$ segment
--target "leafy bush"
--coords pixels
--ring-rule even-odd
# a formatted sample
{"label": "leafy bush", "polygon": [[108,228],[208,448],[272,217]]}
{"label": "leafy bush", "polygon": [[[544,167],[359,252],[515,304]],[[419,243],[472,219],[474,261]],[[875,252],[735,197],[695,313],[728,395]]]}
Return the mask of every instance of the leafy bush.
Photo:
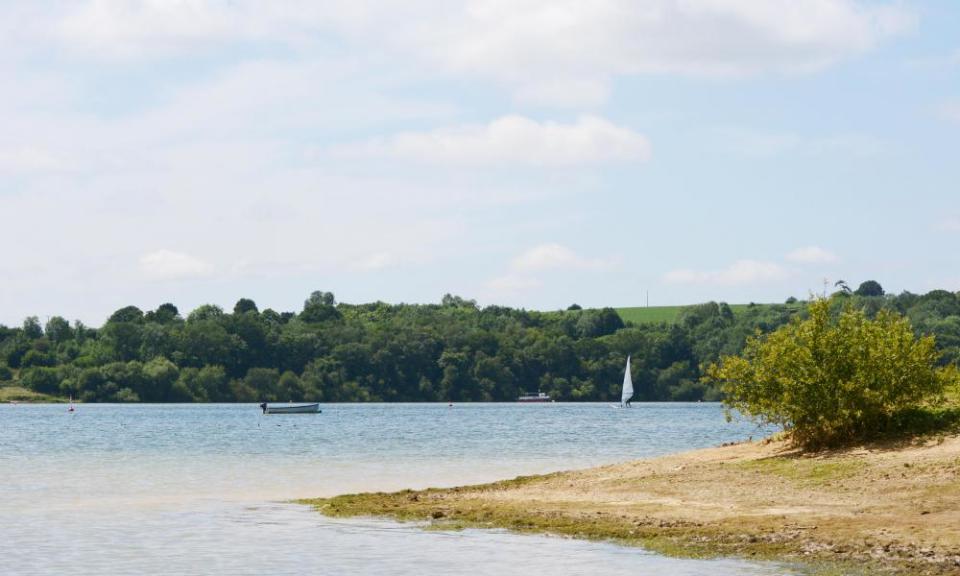
{"label": "leafy bush", "polygon": [[56,365],[56,359],[54,355],[49,353],[33,349],[26,352],[21,361],[21,366],[25,368],[35,366],[52,367]]}
{"label": "leafy bush", "polygon": [[59,372],[56,368],[44,367],[35,367],[24,370],[21,376],[21,381],[26,387],[36,392],[47,394],[56,394],[59,390],[61,376]]}
{"label": "leafy bush", "polygon": [[140,402],[140,397],[136,393],[129,388],[120,388],[116,393],[113,399],[117,402]]}
{"label": "leafy bush", "polygon": [[832,321],[829,300],[818,300],[810,303],[808,319],[797,318],[766,336],[756,335],[748,340],[741,356],[727,356],[707,368],[707,379],[719,383],[725,394],[727,407],[760,421],[784,426],[798,445],[807,448],[819,448],[872,437],[892,429],[903,414],[941,396],[946,384],[956,380],[955,367],[940,368],[933,336],[915,337],[908,320],[889,310],[881,310],[873,321],[861,310],[848,306]]}

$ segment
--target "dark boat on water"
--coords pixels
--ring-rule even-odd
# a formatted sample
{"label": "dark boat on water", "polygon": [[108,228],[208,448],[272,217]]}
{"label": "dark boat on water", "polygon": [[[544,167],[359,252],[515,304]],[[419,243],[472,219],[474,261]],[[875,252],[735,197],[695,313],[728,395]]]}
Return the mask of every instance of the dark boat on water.
{"label": "dark boat on water", "polygon": [[271,406],[265,402],[260,404],[263,414],[311,414],[320,413],[319,403],[296,405],[277,405]]}

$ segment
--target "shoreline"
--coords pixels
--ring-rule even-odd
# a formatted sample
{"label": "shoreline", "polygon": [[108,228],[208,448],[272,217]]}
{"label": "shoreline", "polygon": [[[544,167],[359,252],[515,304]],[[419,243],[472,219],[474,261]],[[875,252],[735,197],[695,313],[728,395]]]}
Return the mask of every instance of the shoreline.
{"label": "shoreline", "polygon": [[917,575],[960,574],[960,435],[931,437],[908,443],[873,445],[807,455],[795,451],[782,441],[762,440],[586,469],[531,476],[479,485],[383,493],[369,493],[296,500],[332,517],[374,516],[403,521],[424,521],[429,529],[492,528],[611,541],[679,557],[736,557],[807,564],[821,573],[878,573]]}

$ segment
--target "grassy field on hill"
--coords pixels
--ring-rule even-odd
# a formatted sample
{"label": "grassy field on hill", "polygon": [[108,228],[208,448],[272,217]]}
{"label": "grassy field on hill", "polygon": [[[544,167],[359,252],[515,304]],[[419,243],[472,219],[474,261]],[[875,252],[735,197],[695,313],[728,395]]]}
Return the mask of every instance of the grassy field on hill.
{"label": "grassy field on hill", "polygon": [[[616,311],[625,322],[631,322],[640,324],[645,323],[657,323],[661,322],[672,323],[676,321],[680,313],[686,306],[655,306],[651,307],[633,307],[617,308]],[[731,304],[730,307],[735,314],[742,312],[749,308],[751,304]],[[755,306],[768,306],[771,304],[755,304]]]}
{"label": "grassy field on hill", "polygon": [[655,306],[653,307],[637,307],[617,308],[616,310],[624,322],[643,323],[657,323],[662,322],[671,323],[675,322],[684,306]]}

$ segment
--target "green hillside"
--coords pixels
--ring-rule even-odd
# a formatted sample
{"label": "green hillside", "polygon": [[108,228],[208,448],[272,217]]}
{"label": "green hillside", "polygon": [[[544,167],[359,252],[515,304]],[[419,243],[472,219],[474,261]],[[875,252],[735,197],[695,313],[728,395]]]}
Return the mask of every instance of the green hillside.
{"label": "green hillside", "polygon": [[684,306],[654,306],[652,307],[637,307],[617,308],[616,310],[624,322],[643,323],[655,323],[664,322],[671,323],[675,322]]}
{"label": "green hillside", "polygon": [[[676,322],[681,311],[688,306],[655,306],[651,307],[633,307],[617,308],[616,310],[624,322],[631,322],[639,324],[646,323],[655,323],[664,322],[671,323]],[[739,314],[749,308],[752,304],[731,304],[730,307],[735,314]],[[772,304],[753,304],[753,306],[769,306]]]}

